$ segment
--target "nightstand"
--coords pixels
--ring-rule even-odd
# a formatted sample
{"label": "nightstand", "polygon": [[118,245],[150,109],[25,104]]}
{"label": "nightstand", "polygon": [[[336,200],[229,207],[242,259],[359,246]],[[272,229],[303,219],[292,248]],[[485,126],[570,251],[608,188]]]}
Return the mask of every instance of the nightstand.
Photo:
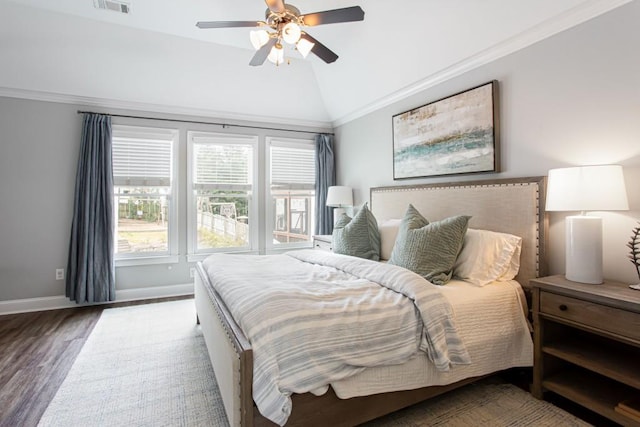
{"label": "nightstand", "polygon": [[332,251],[332,235],[314,235],[313,238],[313,248],[316,249],[328,251]]}
{"label": "nightstand", "polygon": [[640,397],[640,292],[629,289],[627,284],[607,281],[600,285],[585,284],[568,281],[562,276],[551,276],[532,280],[534,332],[534,363],[532,395],[541,399],[545,391],[554,392],[624,426],[640,426],[640,421],[626,416],[617,404],[628,399]]}

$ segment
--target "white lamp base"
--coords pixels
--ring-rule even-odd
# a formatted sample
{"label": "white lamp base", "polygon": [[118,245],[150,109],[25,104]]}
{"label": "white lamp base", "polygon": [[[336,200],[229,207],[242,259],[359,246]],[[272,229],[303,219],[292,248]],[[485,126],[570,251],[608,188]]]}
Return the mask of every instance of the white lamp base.
{"label": "white lamp base", "polygon": [[334,224],[337,222],[338,218],[339,218],[343,215],[341,214],[347,214],[347,212],[346,208],[340,207],[336,207],[333,212],[334,216]]}
{"label": "white lamp base", "polygon": [[599,284],[603,283],[603,263],[602,242],[603,238],[602,229],[602,219],[598,217],[588,216],[580,215],[582,216],[569,216],[565,218],[566,230],[566,278],[572,281],[590,284]]}

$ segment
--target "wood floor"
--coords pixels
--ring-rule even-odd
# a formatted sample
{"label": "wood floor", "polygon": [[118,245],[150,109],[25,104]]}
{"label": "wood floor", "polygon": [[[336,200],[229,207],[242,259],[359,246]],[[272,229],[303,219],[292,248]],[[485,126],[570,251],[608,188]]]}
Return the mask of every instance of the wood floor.
{"label": "wood floor", "polygon": [[62,383],[81,349],[97,322],[103,310],[107,308],[180,299],[184,297],[157,300],[151,300],[27,313],[0,316],[0,427],[32,427],[37,425],[42,415]]}
{"label": "wood floor", "polygon": [[[66,376],[81,349],[97,322],[103,310],[110,307],[157,302],[183,298],[185,297],[167,299],[56,310],[0,316],[0,427],[35,427]],[[566,402],[552,400],[553,403],[595,425],[607,426],[611,423],[581,408]],[[505,374],[506,380],[527,389],[530,382],[530,371],[514,370]]]}
{"label": "wood floor", "polygon": [[0,316],[0,406],[1,410],[0,427],[36,426],[39,420],[67,374],[80,350],[94,327],[102,311],[100,306],[87,307]]}

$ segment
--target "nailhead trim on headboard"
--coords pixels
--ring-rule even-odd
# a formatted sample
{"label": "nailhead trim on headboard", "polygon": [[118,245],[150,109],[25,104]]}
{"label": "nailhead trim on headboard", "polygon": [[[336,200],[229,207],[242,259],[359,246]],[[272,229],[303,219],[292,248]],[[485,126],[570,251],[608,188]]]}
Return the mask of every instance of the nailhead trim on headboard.
{"label": "nailhead trim on headboard", "polygon": [[[526,193],[529,202],[522,208],[527,210],[526,214],[530,215],[535,231],[529,235],[535,240],[535,246],[531,246],[531,256],[535,256],[533,274],[537,277],[547,275],[546,260],[546,244],[548,223],[544,208],[546,192],[546,177],[525,177],[523,178],[514,178],[474,181],[455,182],[399,186],[375,187],[370,189],[370,201],[371,209],[379,220],[389,219],[390,217],[378,217],[378,211],[388,212],[392,210],[396,217],[402,217],[408,203],[419,203],[420,194],[427,195],[423,192],[442,191],[453,190],[450,195],[447,191],[448,203],[455,199],[453,195],[460,191],[464,194],[466,190],[494,189],[524,187],[528,189],[533,188],[533,192]],[[401,196],[388,198],[395,203],[392,209],[381,209],[375,204],[380,202],[380,195],[384,201],[386,193],[396,195],[407,194],[406,199]],[[504,212],[498,208],[494,211],[485,209],[484,216],[497,216],[491,220],[496,221],[498,216],[508,217],[511,212]],[[493,203],[497,193],[490,192],[487,196],[487,204]],[[452,214],[465,214],[465,200],[463,198],[460,210]],[[522,285],[527,287],[529,279],[534,277],[520,278]],[[455,210],[455,203],[449,203],[445,209],[450,211]],[[495,231],[509,232],[509,223],[502,229],[496,229]],[[531,206],[534,211],[529,211],[530,197],[536,197]],[[482,203],[482,191],[477,196]],[[470,208],[467,202],[466,210]],[[480,203],[471,207],[476,208]],[[427,211],[426,215],[428,219],[429,215]],[[476,215],[482,219],[482,215]],[[429,208],[436,205],[431,204]],[[443,218],[432,218],[435,220]]]}

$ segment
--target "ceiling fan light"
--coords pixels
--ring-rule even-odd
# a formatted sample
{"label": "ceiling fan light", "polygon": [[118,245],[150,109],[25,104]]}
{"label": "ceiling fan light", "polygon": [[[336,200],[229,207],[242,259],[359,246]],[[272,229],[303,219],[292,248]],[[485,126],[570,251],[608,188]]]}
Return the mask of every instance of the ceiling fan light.
{"label": "ceiling fan light", "polygon": [[273,46],[268,56],[268,60],[276,65],[281,65],[284,61],[284,50],[280,44],[275,44],[277,45]]}
{"label": "ceiling fan light", "polygon": [[303,57],[306,58],[309,53],[315,45],[315,44],[306,39],[302,38],[301,38],[296,45],[297,50],[298,50]]}
{"label": "ceiling fan light", "polygon": [[250,32],[250,40],[254,48],[257,50],[259,49],[267,43],[269,39],[269,35],[267,31],[263,30],[255,30]]}
{"label": "ceiling fan light", "polygon": [[301,34],[301,29],[297,24],[293,22],[289,22],[283,27],[282,32],[282,37],[284,41],[290,44],[294,44],[300,40]]}

